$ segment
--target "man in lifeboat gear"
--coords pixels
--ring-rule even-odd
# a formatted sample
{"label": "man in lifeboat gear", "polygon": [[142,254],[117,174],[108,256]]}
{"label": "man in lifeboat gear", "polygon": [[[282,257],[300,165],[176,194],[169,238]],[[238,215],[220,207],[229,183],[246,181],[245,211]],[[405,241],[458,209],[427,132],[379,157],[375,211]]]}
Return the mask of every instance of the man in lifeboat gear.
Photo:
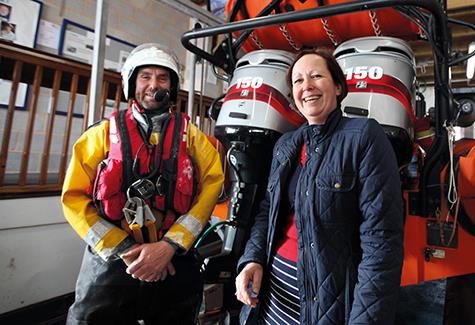
{"label": "man in lifeboat gear", "polygon": [[180,73],[177,59],[171,52],[157,44],[144,44],[134,49],[125,62],[121,73],[124,93],[133,104],[125,110],[113,113],[109,118],[89,128],[75,143],[70,163],[63,186],[62,201],[65,217],[74,229],[87,244],[76,286],[75,301],[69,310],[67,324],[137,324],[138,319],[147,324],[195,324],[201,301],[203,287],[198,264],[190,250],[208,220],[220,193],[224,178],[218,153],[202,132],[190,123],[187,116],[172,110],[178,95]]}

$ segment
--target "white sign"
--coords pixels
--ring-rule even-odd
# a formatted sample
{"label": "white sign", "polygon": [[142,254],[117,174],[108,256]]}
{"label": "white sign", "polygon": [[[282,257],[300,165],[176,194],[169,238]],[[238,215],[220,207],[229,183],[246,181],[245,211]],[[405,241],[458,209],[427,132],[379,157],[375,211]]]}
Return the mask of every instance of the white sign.
{"label": "white sign", "polygon": [[59,41],[60,29],[60,25],[44,20],[40,20],[40,24],[38,34],[37,40],[37,44],[43,46],[55,49],[57,50]]}
{"label": "white sign", "polygon": [[77,58],[91,64],[92,60],[93,52],[93,48],[94,34],[88,34],[89,38],[78,33],[70,31],[66,31],[64,41],[63,52],[69,56]]}

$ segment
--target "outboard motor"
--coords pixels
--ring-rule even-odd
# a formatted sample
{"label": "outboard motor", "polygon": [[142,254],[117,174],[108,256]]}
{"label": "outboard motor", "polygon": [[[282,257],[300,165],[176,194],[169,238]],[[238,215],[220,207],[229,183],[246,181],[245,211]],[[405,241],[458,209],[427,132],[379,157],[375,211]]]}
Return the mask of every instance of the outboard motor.
{"label": "outboard motor", "polygon": [[247,54],[238,61],[227,93],[218,117],[215,129],[215,135],[222,143],[227,153],[228,161],[232,171],[231,176],[231,183],[230,200],[227,220],[234,223],[235,227],[227,227],[224,234],[224,243],[221,255],[231,255],[237,258],[242,254],[253,221],[252,217],[257,210],[259,202],[264,197],[273,149],[275,142],[282,133],[295,129],[305,121],[293,107],[285,76],[288,68],[293,59],[293,54],[280,50],[259,50]]}
{"label": "outboard motor", "polygon": [[285,77],[288,68],[293,60],[293,54],[280,50],[259,50],[247,54],[238,61],[215,126],[215,134],[225,149],[227,162],[230,171],[229,200],[226,221],[214,223],[207,231],[224,223],[224,231],[218,232],[217,240],[212,240],[198,249],[198,256],[205,259],[203,264],[204,278],[207,283],[223,283],[223,310],[231,310],[240,308],[240,304],[235,297],[235,288],[236,266],[238,259],[242,254],[260,203],[265,194],[274,144],[282,133],[295,129],[304,123],[304,118],[294,109]]}
{"label": "outboard motor", "polygon": [[341,106],[344,115],[351,117],[359,117],[374,118],[382,125],[391,143],[396,154],[399,167],[411,161],[413,150],[414,125],[415,119],[414,111],[415,103],[415,61],[413,52],[407,43],[399,39],[390,37],[362,37],[345,42],[336,48],[334,54],[346,76],[349,91],[348,95],[343,101]]}

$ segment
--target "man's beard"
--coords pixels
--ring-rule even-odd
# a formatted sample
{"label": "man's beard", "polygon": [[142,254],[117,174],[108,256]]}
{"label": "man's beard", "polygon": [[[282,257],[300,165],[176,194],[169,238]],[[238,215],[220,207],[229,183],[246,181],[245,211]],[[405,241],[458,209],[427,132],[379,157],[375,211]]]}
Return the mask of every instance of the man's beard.
{"label": "man's beard", "polygon": [[141,100],[140,104],[142,107],[147,113],[155,115],[156,114],[161,114],[169,111],[170,103],[169,97],[167,94],[161,101],[157,101],[153,99],[149,101]]}

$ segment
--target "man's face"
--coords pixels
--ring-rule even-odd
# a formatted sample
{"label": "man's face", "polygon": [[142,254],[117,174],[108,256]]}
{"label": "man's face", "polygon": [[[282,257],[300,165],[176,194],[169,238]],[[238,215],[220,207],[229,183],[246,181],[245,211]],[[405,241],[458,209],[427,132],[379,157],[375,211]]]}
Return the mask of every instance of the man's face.
{"label": "man's face", "polygon": [[147,66],[139,68],[136,79],[135,99],[140,106],[148,110],[153,110],[161,108],[163,104],[158,102],[154,99],[154,95],[158,90],[165,89],[170,90],[171,82],[170,72],[164,68],[156,66]]}

